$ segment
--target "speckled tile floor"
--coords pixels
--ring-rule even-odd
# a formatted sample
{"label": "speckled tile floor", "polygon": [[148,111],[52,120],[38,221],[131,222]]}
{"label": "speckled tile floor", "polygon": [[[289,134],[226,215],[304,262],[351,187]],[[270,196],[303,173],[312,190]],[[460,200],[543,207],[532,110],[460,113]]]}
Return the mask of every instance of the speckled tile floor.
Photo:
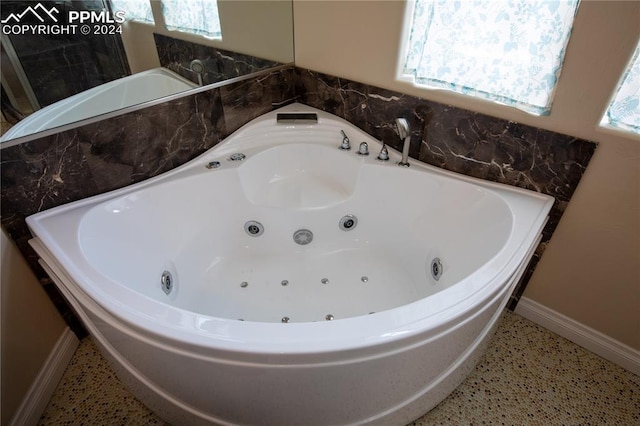
{"label": "speckled tile floor", "polygon": [[[500,425],[640,425],[640,377],[621,368],[509,311],[505,311],[486,353],[469,377],[446,399],[430,412],[409,424],[414,426],[495,424]],[[82,341],[59,384],[40,421],[40,425],[166,425],[163,421],[153,414],[123,387],[92,341],[87,338]]]}

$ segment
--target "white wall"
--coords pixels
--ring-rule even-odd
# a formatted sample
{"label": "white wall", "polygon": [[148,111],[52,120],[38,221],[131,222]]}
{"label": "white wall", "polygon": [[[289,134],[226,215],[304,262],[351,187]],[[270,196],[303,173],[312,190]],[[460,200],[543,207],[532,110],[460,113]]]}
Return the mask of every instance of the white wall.
{"label": "white wall", "polygon": [[598,142],[599,146],[524,294],[528,298],[640,351],[640,210],[640,138],[601,131],[597,124],[640,36],[640,1],[581,1],[551,113],[549,117],[535,117],[516,110],[455,94],[418,88],[397,79],[396,73],[405,12],[405,1],[318,1],[294,0],[295,60],[297,66],[409,94],[502,118]]}
{"label": "white wall", "polygon": [[252,0],[234,1],[218,0],[218,9],[221,22],[222,40],[208,39],[199,35],[167,30],[164,26],[160,3],[153,1],[155,24],[126,21],[123,25],[122,39],[132,73],[140,72],[160,66],[153,36],[154,32],[163,35],[195,43],[219,48],[284,63],[293,62],[293,19],[290,0]]}
{"label": "white wall", "polygon": [[2,229],[0,237],[1,249],[1,290],[0,299],[1,349],[0,353],[1,365],[1,424],[6,425],[11,420],[48,356],[67,327],[62,318],[57,311],[20,253]]}

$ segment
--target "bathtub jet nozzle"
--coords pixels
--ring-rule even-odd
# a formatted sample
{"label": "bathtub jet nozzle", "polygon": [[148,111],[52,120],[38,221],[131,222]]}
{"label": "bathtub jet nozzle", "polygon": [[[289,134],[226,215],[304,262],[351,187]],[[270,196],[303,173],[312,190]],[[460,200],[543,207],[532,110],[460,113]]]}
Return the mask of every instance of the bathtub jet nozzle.
{"label": "bathtub jet nozzle", "polygon": [[356,216],[351,214],[348,214],[344,216],[339,220],[339,229],[343,230],[344,231],[349,231],[353,230],[356,226],[358,222],[358,220]]}
{"label": "bathtub jet nozzle", "polygon": [[441,278],[443,271],[443,266],[442,262],[440,258],[436,257],[432,261],[430,266],[431,274],[434,280],[437,281]]}
{"label": "bathtub jet nozzle", "polygon": [[170,294],[173,289],[174,285],[173,277],[172,276],[170,272],[165,270],[162,274],[161,277],[161,287],[164,293],[168,295]]}

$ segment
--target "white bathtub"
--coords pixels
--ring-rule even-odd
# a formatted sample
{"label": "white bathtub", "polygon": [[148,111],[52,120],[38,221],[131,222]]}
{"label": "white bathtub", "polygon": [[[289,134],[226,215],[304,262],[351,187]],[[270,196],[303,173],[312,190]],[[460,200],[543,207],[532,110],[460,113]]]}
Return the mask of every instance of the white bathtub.
{"label": "white bathtub", "polygon": [[[156,413],[175,424],[331,425],[344,424],[405,424],[434,407],[464,379],[482,353],[494,325],[534,249],[553,201],[552,197],[458,175],[412,161],[410,169],[396,166],[399,156],[393,151],[389,162],[376,160],[381,144],[344,120],[297,103],[256,119],[229,137],[225,142],[182,167],[139,184],[37,214],[26,219],[42,263],[86,325],[126,385]],[[276,123],[276,112],[316,112],[319,123]],[[343,129],[355,145],[367,140],[372,154],[367,157],[338,149],[342,138]],[[313,240],[304,246],[294,242],[293,234],[302,228],[312,232]],[[338,224],[347,214],[357,217],[357,225],[346,232]],[[257,237],[244,231],[253,220],[264,226]],[[442,275],[436,281],[431,270],[434,259],[439,258]],[[165,272],[171,273],[171,291],[160,281]],[[230,161],[234,152],[246,154],[244,161]]]}
{"label": "white bathtub", "polygon": [[33,113],[19,122],[8,130],[1,138],[0,142],[32,134],[38,132],[73,123],[82,120],[188,90],[199,86],[166,68],[157,68],[118,79],[87,90],[47,106]]}

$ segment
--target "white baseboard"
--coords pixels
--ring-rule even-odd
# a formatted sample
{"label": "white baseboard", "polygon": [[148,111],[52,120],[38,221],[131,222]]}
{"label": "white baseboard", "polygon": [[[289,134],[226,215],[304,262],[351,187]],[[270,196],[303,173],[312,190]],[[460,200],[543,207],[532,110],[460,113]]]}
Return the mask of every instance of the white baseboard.
{"label": "white baseboard", "polygon": [[622,367],[635,374],[640,376],[640,352],[614,339],[561,314],[523,296],[517,304],[515,312],[520,315],[543,327]]}
{"label": "white baseboard", "polygon": [[18,425],[23,426],[37,425],[66,368],[74,353],[79,343],[79,341],[74,333],[67,327],[66,327],[42,366],[10,423],[11,426]]}

